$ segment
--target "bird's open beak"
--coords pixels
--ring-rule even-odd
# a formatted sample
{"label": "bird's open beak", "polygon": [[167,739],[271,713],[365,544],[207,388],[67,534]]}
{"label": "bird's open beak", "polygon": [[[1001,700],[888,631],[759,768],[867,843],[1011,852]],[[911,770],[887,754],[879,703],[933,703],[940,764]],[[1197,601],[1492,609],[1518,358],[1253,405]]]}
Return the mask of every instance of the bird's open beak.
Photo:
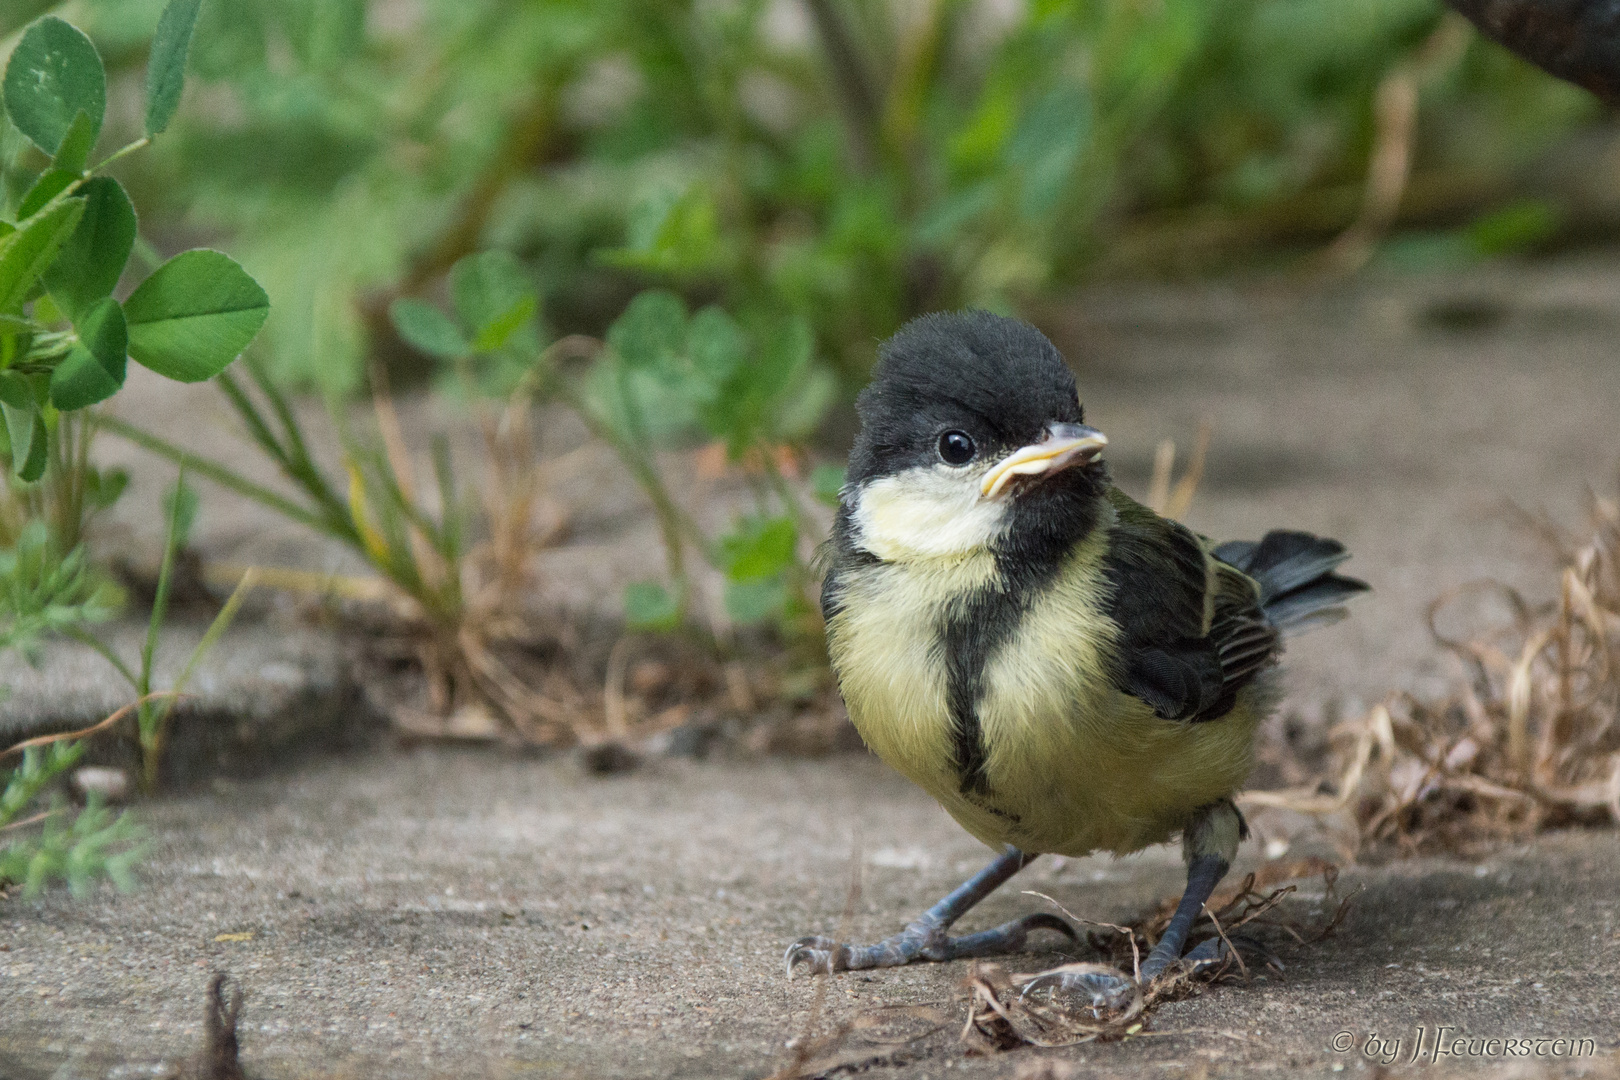
{"label": "bird's open beak", "polygon": [[1101,432],[1086,425],[1055,423],[1048,427],[1046,438],[1039,442],[1019,449],[994,466],[981,480],[981,495],[986,498],[996,498],[1014,477],[1051,475],[1075,465],[1084,465],[1097,457],[1107,445],[1107,437]]}

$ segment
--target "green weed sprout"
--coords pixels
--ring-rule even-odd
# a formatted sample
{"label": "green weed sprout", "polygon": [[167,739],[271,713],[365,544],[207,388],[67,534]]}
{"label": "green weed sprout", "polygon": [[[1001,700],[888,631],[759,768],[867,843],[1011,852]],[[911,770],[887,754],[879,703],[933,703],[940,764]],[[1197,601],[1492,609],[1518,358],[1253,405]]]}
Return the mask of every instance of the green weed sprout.
{"label": "green weed sprout", "polygon": [[40,836],[28,837],[25,833],[0,845],[0,886],[20,882],[26,895],[35,895],[53,879],[65,879],[74,895],[83,895],[100,876],[110,877],[121,890],[133,887],[132,865],[144,854],[144,832],[124,812],[115,816],[94,798],[68,822],[69,813],[59,797],[53,799],[50,808],[34,817],[20,821],[13,820],[80,760],[84,751],[83,742],[65,741],[23,750],[21,764],[6,776],[0,796],[0,839],[8,831],[42,825]]}
{"label": "green weed sprout", "polygon": [[27,523],[14,546],[0,551],[0,650],[17,649],[30,656],[41,639],[53,633],[69,631],[110,618],[118,604],[117,590],[90,572],[82,546],[62,555],[43,520]]}
{"label": "green weed sprout", "polygon": [[141,762],[140,787],[148,795],[157,789],[163,757],[167,746],[172,713],[200,661],[216,644],[230,626],[257,577],[253,569],[244,574],[199,641],[172,687],[164,693],[153,690],[152,675],[161,628],[166,618],[175,558],[183,544],[196,515],[197,497],[186,484],[183,470],[175,488],[170,492],[164,550],[146,634],[137,667],[131,668],[104,642],[80,626],[65,627],[66,635],[94,649],[129,683],[136,696],[137,739]]}
{"label": "green weed sprout", "polygon": [[[82,811],[68,828],[59,824],[66,815],[60,805],[23,822],[15,820],[81,758],[85,745],[75,740],[22,750],[22,764],[2,776],[0,798],[0,885],[18,881],[32,894],[54,877],[66,877],[75,891],[82,891],[89,879],[102,871],[125,881],[129,863],[139,856],[136,847],[119,847],[138,838],[133,826],[122,817],[110,822],[104,810]],[[0,650],[15,649],[31,654],[41,639],[53,633],[81,632],[84,625],[110,617],[117,599],[105,583],[89,572],[82,547],[60,556],[43,521],[29,522],[13,548],[0,551]],[[6,832],[45,822],[44,835],[5,840]]]}
{"label": "green weed sprout", "polygon": [[[565,340],[546,350],[533,340],[515,339],[509,328],[524,324],[539,302],[517,261],[507,253],[489,252],[463,258],[450,272],[453,310],[448,313],[415,298],[396,301],[390,313],[400,337],[475,382],[481,373],[511,368],[513,351],[529,367],[523,386],[564,401],[615,452],[654,508],[661,532],[668,585],[646,580],[628,586],[623,603],[632,629],[672,631],[687,618],[689,602],[688,548],[726,576],[724,599],[728,616],[742,626],[770,623],[794,633],[815,616],[805,597],[813,577],[800,554],[800,538],[816,528],[797,492],[779,471],[777,448],[801,441],[815,429],[835,394],[834,377],[814,356],[811,328],[800,318],[756,316],[748,325],[713,304],[692,314],[678,294],[648,289],[635,297],[598,343]],[[677,502],[661,470],[658,450],[694,438],[722,442],[729,459],[748,463],[756,511],[739,519],[725,536],[709,537]],[[556,357],[564,344],[592,360],[582,379],[564,372]],[[503,296],[503,304],[479,306],[466,281],[501,281],[485,289]]]}
{"label": "green weed sprout", "polygon": [[[514,465],[504,492],[485,492],[490,509],[484,520],[493,539],[515,538],[511,544],[497,544],[497,572],[508,584],[468,596],[473,512],[458,483],[445,439],[432,440],[434,490],[429,498],[419,492],[405,441],[381,369],[373,370],[373,402],[378,434],[374,441],[357,437],[336,404],[328,411],[342,447],[343,480],[334,479],[311,455],[305,433],[285,395],[257,365],[248,364],[252,393],[227,372],[216,379],[250,439],[276,466],[295,491],[291,497],[257,483],[219,462],[202,459],[160,436],[123,421],[104,419],[106,429],[352,549],[413,604],[415,620],[428,638],[428,674],[436,700],[452,707],[470,696],[494,705],[525,738],[543,742],[568,733],[571,717],[552,703],[527,690],[491,647],[510,620],[506,618],[520,588],[535,477],[519,466],[526,411],[513,404],[504,423],[486,426],[491,457]],[[472,265],[456,278],[455,288],[465,311],[473,313],[468,330],[481,349],[496,353],[515,341],[534,339],[535,302],[532,287],[515,292],[502,264]]]}

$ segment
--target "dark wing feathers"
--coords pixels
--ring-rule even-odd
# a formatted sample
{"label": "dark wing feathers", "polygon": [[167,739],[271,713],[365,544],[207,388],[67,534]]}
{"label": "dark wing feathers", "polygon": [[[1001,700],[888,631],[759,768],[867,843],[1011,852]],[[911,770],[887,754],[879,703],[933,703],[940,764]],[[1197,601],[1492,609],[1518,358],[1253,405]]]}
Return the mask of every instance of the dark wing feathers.
{"label": "dark wing feathers", "polygon": [[1212,625],[1211,637],[1219,643],[1217,652],[1221,665],[1223,682],[1240,682],[1270,662],[1278,652],[1278,636],[1276,631],[1262,619],[1236,616]]}
{"label": "dark wing feathers", "polygon": [[1216,546],[1211,550],[1214,557],[1245,573],[1249,571],[1255,553],[1259,547],[1258,541],[1227,541]]}
{"label": "dark wing feathers", "polygon": [[[1109,492],[1118,517],[1110,532],[1104,567],[1111,586],[1109,613],[1122,630],[1115,686],[1149,704],[1160,718],[1193,721],[1216,719],[1230,709],[1237,690],[1275,655],[1277,639],[1261,608],[1257,585],[1243,574],[1210,562],[1200,539],[1183,525],[1159,516],[1115,490]],[[1213,607],[1213,617],[1206,632],[1205,608]]]}
{"label": "dark wing feathers", "polygon": [[[1343,602],[1368,586],[1332,572],[1350,556],[1340,542],[1294,531],[1272,531],[1259,541],[1233,541],[1206,550],[1205,543],[1179,523],[1164,519],[1112,488],[1108,494],[1117,514],[1104,567],[1111,586],[1109,613],[1122,630],[1115,686],[1149,704],[1161,718],[1196,722],[1217,719],[1231,710],[1238,692],[1281,651],[1281,634],[1333,621],[1344,615]],[[1211,614],[1207,631],[1203,628],[1206,608]]]}
{"label": "dark wing feathers", "polygon": [[1146,645],[1131,649],[1125,657],[1122,689],[1148,703],[1160,717],[1167,719],[1198,719],[1200,713],[1216,704],[1221,694],[1222,683],[1220,659],[1204,642],[1189,641],[1167,646]]}
{"label": "dark wing feathers", "polygon": [[[1232,541],[1212,548],[1184,526],[1161,517],[1112,488],[1108,494],[1118,517],[1110,529],[1105,571],[1111,588],[1108,612],[1121,629],[1115,685],[1150,705],[1161,718],[1196,722],[1217,719],[1231,710],[1238,692],[1280,653],[1282,631],[1292,632],[1342,618],[1344,601],[1367,588],[1364,583],[1332,572],[1350,556],[1340,542],[1297,531],[1272,531],[1259,541]],[[1212,614],[1205,630],[1205,610]]]}
{"label": "dark wing feathers", "polygon": [[1295,633],[1305,629],[1330,624],[1346,617],[1348,613],[1342,605],[1345,600],[1366,589],[1365,584],[1355,580],[1331,576],[1307,587],[1300,589],[1266,605],[1266,615],[1279,630]]}
{"label": "dark wing feathers", "polygon": [[1329,573],[1350,557],[1340,542],[1297,532],[1275,531],[1267,534],[1255,551],[1248,573],[1260,582],[1262,604],[1284,595]]}

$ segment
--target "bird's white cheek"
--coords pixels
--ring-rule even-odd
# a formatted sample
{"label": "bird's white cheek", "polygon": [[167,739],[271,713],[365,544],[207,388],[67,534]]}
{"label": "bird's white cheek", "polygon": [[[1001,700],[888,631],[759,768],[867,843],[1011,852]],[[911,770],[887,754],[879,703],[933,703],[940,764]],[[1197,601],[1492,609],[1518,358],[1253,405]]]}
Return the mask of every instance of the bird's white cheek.
{"label": "bird's white cheek", "polygon": [[977,477],[941,467],[919,468],[871,482],[859,491],[853,515],[859,545],[886,561],[965,555],[986,548],[1005,528],[1005,504],[980,497]]}

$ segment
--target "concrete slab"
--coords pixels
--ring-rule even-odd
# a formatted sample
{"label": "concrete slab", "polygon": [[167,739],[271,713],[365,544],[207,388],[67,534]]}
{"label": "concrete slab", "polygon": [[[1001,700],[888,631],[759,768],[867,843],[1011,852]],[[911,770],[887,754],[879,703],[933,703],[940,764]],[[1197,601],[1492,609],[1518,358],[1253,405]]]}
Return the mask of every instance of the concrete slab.
{"label": "concrete slab", "polygon": [[[241,1034],[244,1064],[255,1077],[762,1077],[785,1058],[784,1042],[801,1033],[818,995],[812,980],[783,978],[780,952],[798,934],[836,929],[847,900],[853,852],[861,851],[864,887],[849,928],[861,940],[893,931],[987,855],[925,797],[870,758],[736,764],[667,761],[626,777],[590,779],[569,763],[501,760],[486,754],[425,751],[341,762],[142,808],[157,841],[137,894],[0,902],[0,1075],[17,1080],[155,1075],[199,1044],[203,991],[212,970],[229,970],[248,991]],[[1591,1053],[1531,1064],[1591,1069],[1616,1051],[1620,1010],[1620,837],[1608,832],[1557,836],[1493,853],[1476,864],[1436,860],[1346,871],[1340,891],[1365,887],[1335,937],[1287,955],[1287,977],[1225,988],[1163,1008],[1147,1036],[1120,1043],[970,1060],[945,1036],[924,1047],[921,1060],[876,1074],[900,1078],[1025,1077],[1040,1056],[1081,1068],[1075,1075],[1331,1075],[1336,1065],[1367,1076],[1366,1036],[1406,1038],[1445,1025],[1471,1037],[1591,1038]],[[1130,859],[1037,863],[967,919],[977,929],[1042,905],[1017,887],[1044,891],[1084,918],[1133,919],[1180,887],[1176,854],[1165,849]],[[966,963],[837,976],[824,1000],[827,1026],[877,1004],[939,1002],[958,1021],[965,1013],[953,1000]],[[1526,1064],[1501,1058],[1460,1063],[1477,1072]],[[1356,1051],[1335,1052],[1339,1032],[1352,1032]]]}
{"label": "concrete slab", "polygon": [[[352,677],[347,647],[329,630],[316,629],[287,618],[264,619],[262,613],[235,622],[220,643],[200,661],[175,712],[163,775],[167,784],[185,786],[214,775],[245,776],[280,763],[296,753],[352,742],[381,723]],[[137,698],[132,688],[93,648],[69,641],[54,641],[41,648],[37,667],[15,652],[0,654],[0,686],[7,689],[0,706],[0,746],[38,734],[89,727]],[[161,633],[152,683],[158,690],[173,686],[207,628],[206,620],[172,620]],[[137,668],[147,626],[127,619],[94,628],[98,636],[132,668]],[[133,740],[110,735],[92,740],[90,760],[124,766],[136,762]]]}

